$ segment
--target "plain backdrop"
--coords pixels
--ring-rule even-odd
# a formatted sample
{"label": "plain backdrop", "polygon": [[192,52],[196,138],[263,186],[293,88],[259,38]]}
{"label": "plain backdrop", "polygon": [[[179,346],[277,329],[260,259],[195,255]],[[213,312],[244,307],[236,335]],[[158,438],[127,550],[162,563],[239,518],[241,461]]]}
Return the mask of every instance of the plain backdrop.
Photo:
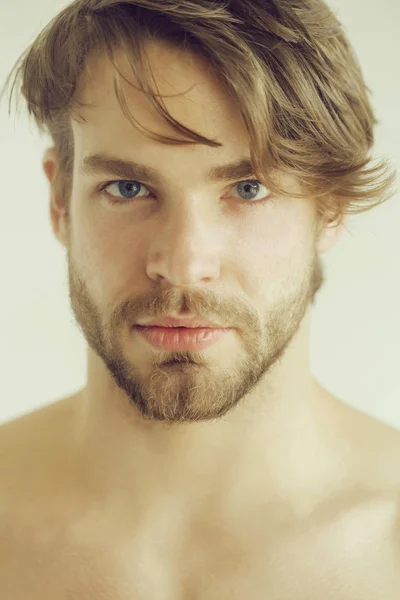
{"label": "plain backdrop", "polygon": [[[80,389],[86,381],[86,342],[77,326],[69,303],[65,252],[51,231],[49,212],[49,187],[41,166],[43,152],[50,142],[48,138],[39,135],[23,109],[19,117],[14,110],[9,117],[7,102],[3,101],[0,107],[1,207],[0,230],[0,264],[1,276],[0,313],[0,422],[5,422],[55,401]],[[312,311],[311,335],[311,363],[313,374],[327,388],[353,406],[400,429],[400,235],[400,195],[398,194],[384,205],[362,215],[350,217],[346,231],[335,248],[322,256],[327,280]],[[332,0],[330,4],[344,24],[361,63],[367,83],[373,94],[373,102],[379,121],[375,154],[387,156],[397,169],[400,165],[400,85],[399,81],[400,37],[397,32],[400,21],[400,0]],[[57,0],[15,0],[0,4],[0,84],[2,84],[19,55],[36,37],[47,23],[68,3]]]}

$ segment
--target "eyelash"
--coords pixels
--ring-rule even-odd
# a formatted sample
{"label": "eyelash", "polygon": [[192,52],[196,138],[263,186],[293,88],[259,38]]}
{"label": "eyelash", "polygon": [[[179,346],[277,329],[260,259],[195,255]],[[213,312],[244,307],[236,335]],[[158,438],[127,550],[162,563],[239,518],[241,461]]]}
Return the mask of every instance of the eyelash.
{"label": "eyelash", "polygon": [[[115,200],[109,199],[113,197],[109,193],[105,191],[106,188],[116,183],[125,182],[132,182],[137,183],[149,190],[146,185],[138,181],[134,180],[113,180],[100,185],[97,190],[100,193],[106,197],[108,202],[112,205],[125,205],[130,204],[141,198],[147,198],[150,196],[145,196],[137,197],[130,199],[117,199]],[[249,200],[247,201],[239,198],[235,198],[241,203],[254,208],[261,205],[265,204],[267,202],[273,202],[272,193],[268,193],[270,194],[260,200],[254,201]],[[263,185],[259,180],[253,179],[247,180],[241,180],[233,184],[233,187],[239,185],[239,183],[250,183],[255,181]]]}

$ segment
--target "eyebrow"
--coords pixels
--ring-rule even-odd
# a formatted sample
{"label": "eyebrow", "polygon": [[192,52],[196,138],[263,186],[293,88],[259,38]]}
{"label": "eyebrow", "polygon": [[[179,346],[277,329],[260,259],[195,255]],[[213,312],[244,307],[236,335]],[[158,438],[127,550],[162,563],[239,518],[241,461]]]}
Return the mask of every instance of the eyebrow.
{"label": "eyebrow", "polygon": [[[82,161],[79,170],[82,175],[108,174],[126,179],[141,181],[153,181],[160,184],[166,184],[166,179],[157,169],[146,165],[131,161],[127,161],[115,156],[105,153],[97,153],[97,154],[86,156]],[[251,159],[246,156],[238,160],[238,161],[214,167],[209,171],[206,177],[207,182],[212,183],[223,181],[239,180],[254,177],[254,168]]]}

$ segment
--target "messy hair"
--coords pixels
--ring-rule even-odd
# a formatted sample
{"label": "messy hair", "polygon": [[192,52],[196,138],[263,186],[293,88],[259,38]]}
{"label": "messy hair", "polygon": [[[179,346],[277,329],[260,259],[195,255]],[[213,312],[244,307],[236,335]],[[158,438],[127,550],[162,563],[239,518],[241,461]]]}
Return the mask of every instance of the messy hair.
{"label": "messy hair", "polygon": [[102,53],[109,58],[115,70],[114,91],[124,114],[134,127],[142,127],[130,112],[120,85],[121,78],[125,79],[116,62],[116,54],[123,50],[140,87],[157,110],[180,137],[173,138],[145,130],[151,138],[165,144],[202,144],[219,148],[220,143],[186,127],[169,114],[157,89],[151,86],[151,70],[145,59],[146,42],[162,41],[172,47],[192,52],[205,59],[218,80],[237,105],[250,138],[251,159],[255,174],[273,192],[286,195],[273,173],[285,173],[296,178],[300,185],[299,197],[315,198],[319,218],[331,220],[346,214],[362,213],[392,197],[395,173],[386,159],[374,160],[370,153],[374,143],[374,127],[377,123],[360,66],[337,17],[322,0],[75,0],[50,21],[37,38],[19,57],[7,79],[4,90],[14,75],[10,98],[10,109],[14,88],[20,78],[20,90],[40,131],[50,134],[58,157],[58,167],[55,181],[58,191],[68,207],[72,186],[74,147],[71,119],[86,121],[79,113],[80,103],[76,93],[85,74],[88,60],[94,54]]}

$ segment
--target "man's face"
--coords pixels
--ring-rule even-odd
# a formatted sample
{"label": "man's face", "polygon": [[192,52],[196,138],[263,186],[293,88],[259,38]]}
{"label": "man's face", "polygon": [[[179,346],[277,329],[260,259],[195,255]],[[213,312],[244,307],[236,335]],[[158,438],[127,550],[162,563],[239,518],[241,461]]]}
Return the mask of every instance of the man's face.
{"label": "man's face", "polygon": [[[250,156],[249,138],[237,109],[201,60],[155,45],[148,48],[160,93],[177,96],[164,99],[168,111],[186,126],[222,143],[222,147],[163,145],[132,127],[123,114],[114,93],[112,80],[113,68],[104,57],[93,57],[90,63],[90,77],[85,80],[80,99],[97,105],[83,110],[87,123],[73,123],[75,153],[68,247],[70,295],[75,316],[91,348],[102,360],[107,373],[145,418],[171,423],[181,421],[204,421],[221,417],[230,411],[267,375],[282,356],[300,327],[323,278],[315,233],[315,207],[311,201],[276,196],[263,203],[259,201],[270,193],[261,185],[249,195],[239,181],[209,183],[205,175],[212,167]],[[181,312],[184,307],[190,314],[218,322],[233,329],[204,351],[168,351],[156,349],[142,338],[134,327],[135,323]],[[102,184],[122,179],[112,173],[83,175],[79,169],[86,156],[104,153],[157,168],[164,182],[130,180],[126,185],[108,184],[109,196],[97,190]],[[141,93],[124,83],[123,88],[131,112],[139,123],[151,131],[177,137]],[[133,202],[123,204],[124,196],[129,195]],[[286,184],[294,189],[295,182],[287,179]]]}

